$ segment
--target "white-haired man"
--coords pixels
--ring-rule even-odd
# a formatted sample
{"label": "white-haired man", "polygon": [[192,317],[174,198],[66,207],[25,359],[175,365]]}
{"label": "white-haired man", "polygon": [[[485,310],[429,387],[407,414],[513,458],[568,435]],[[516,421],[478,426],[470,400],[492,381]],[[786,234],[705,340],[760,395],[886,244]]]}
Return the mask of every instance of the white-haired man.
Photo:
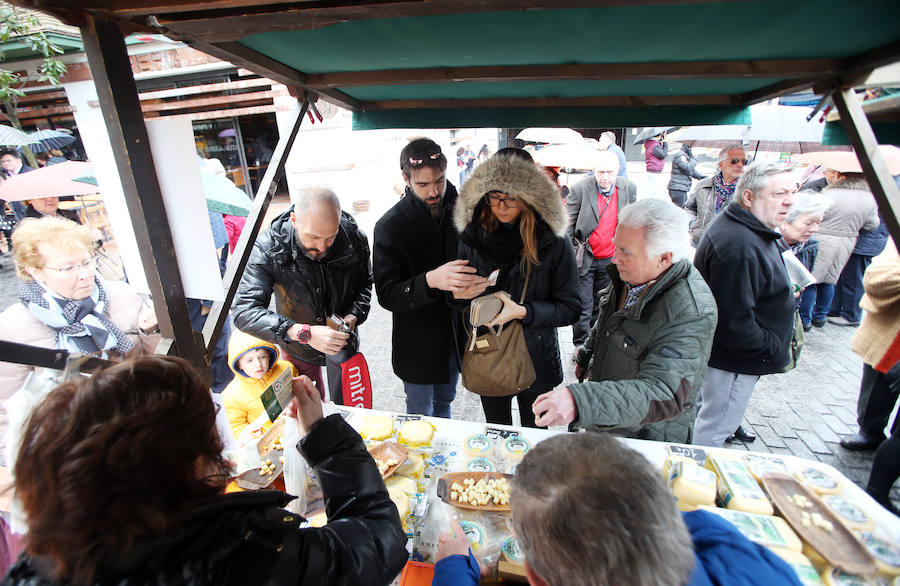
{"label": "white-haired man", "polygon": [[574,424],[580,427],[654,440],[690,443],[697,405],[697,395],[704,377],[717,317],[715,300],[706,283],[687,258],[689,249],[686,213],[667,200],[645,199],[622,209],[614,239],[615,251],[609,271],[611,284],[601,296],[602,311],[585,344],[576,352],[576,374],[581,382],[558,388],[537,398],[533,407],[539,426]]}
{"label": "white-haired man", "polygon": [[690,231],[692,244],[696,247],[707,228],[709,224],[733,199],[737,182],[749,162],[741,144],[727,146],[720,151],[717,165],[719,170],[713,176],[700,180],[685,202],[684,208],[691,218]]}
{"label": "white-haired man", "polygon": [[[331,401],[342,404],[341,364],[356,352],[358,345],[356,327],[365,320],[369,312],[373,280],[368,239],[351,216],[341,211],[339,199],[332,190],[314,186],[291,196],[292,208],[275,218],[268,229],[258,237],[239,285],[233,308],[234,321],[237,328],[256,337],[281,346],[287,359],[303,374],[309,376],[323,392],[321,366],[326,364]],[[342,319],[351,332],[341,331],[328,326],[328,318],[334,315]],[[268,308],[274,291],[276,306],[275,312]]]}
{"label": "white-haired man", "polygon": [[566,206],[569,219],[568,233],[577,243],[587,243],[579,269],[582,304],[582,311],[578,321],[573,326],[573,341],[577,347],[584,342],[598,315],[597,294],[610,283],[607,272],[614,250],[612,241],[618,222],[618,215],[625,206],[636,201],[637,186],[627,178],[617,177],[620,162],[613,151],[599,151],[595,158],[593,174],[573,185],[566,198]]}
{"label": "white-haired man", "polygon": [[752,441],[756,437],[744,432],[740,426],[754,387],[761,375],[780,372],[788,363],[794,324],[795,300],[779,244],[782,235],[776,230],[786,220],[798,184],[789,165],[770,163],[756,163],[747,168],[737,185],[734,200],[710,225],[697,248],[694,263],[709,285],[719,307],[719,317],[709,361],[709,366],[701,392],[701,404],[695,427],[694,443],[719,447],[731,436],[744,441]]}

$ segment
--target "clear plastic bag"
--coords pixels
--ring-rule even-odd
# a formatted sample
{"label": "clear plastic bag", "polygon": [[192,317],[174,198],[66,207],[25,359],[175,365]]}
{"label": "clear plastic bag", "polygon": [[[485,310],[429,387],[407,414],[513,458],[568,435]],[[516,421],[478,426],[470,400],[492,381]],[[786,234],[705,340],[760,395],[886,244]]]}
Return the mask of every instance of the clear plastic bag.
{"label": "clear plastic bag", "polygon": [[308,465],[297,449],[297,445],[301,438],[296,419],[288,418],[285,425],[283,441],[284,451],[283,474],[286,493],[297,497],[289,503],[286,508],[297,515],[305,515],[307,511],[307,487],[309,482]]}

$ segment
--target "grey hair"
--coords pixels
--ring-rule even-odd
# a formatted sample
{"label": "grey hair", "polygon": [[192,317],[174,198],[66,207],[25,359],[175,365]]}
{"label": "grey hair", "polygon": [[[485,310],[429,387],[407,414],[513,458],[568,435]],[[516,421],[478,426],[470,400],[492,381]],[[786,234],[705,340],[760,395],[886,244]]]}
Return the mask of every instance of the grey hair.
{"label": "grey hair", "polygon": [[745,168],[743,174],[738,181],[734,193],[734,199],[744,208],[742,195],[745,190],[749,190],[756,196],[766,187],[770,177],[784,173],[792,172],[792,168],[788,163],[772,162],[766,162],[760,161],[752,164]]}
{"label": "grey hair", "polygon": [[340,216],[341,208],[340,201],[335,193],[330,189],[323,187],[308,187],[300,190],[295,194],[291,196],[291,201],[295,215],[301,217],[315,204],[323,203],[331,205]]}
{"label": "grey hair", "polygon": [[725,147],[721,149],[718,155],[718,161],[721,162],[727,159],[727,153],[732,150],[737,150],[746,151],[743,145],[739,143],[734,143]]}
{"label": "grey hair", "polygon": [[594,161],[594,170],[599,166],[601,161],[605,158],[611,163],[614,163],[617,170],[619,170],[620,166],[618,156],[614,152],[606,150],[598,150],[593,153]]}
{"label": "grey hair", "polygon": [[670,251],[673,255],[672,262],[688,258],[690,249],[689,218],[686,212],[667,200],[652,198],[646,198],[626,206],[621,211],[618,218],[618,224],[636,228],[646,228],[646,252],[649,259]]}
{"label": "grey hair", "polygon": [[520,547],[533,570],[551,586],[604,586],[618,584],[646,584],[679,586],[687,582],[694,565],[691,539],[671,494],[655,468],[639,453],[607,434],[589,433],[556,435],[535,445],[518,466],[511,487],[512,522]]}
{"label": "grey hair", "polygon": [[610,131],[606,131],[601,134],[601,137],[605,137],[609,140],[611,144],[616,144],[616,136],[614,132]]}
{"label": "grey hair", "polygon": [[821,193],[809,190],[799,191],[795,196],[793,204],[790,208],[784,221],[785,223],[792,224],[802,216],[817,217],[821,222],[826,211],[833,203],[833,201]]}

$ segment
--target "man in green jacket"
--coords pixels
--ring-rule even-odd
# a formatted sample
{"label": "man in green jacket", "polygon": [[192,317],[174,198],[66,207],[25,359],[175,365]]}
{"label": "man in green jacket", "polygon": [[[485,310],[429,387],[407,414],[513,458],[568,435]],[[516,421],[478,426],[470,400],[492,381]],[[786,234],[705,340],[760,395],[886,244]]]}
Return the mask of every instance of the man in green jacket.
{"label": "man in green jacket", "polygon": [[609,271],[612,284],[600,295],[601,312],[586,342],[576,353],[576,374],[581,382],[560,387],[537,398],[533,406],[538,426],[574,424],[579,427],[645,439],[690,443],[697,410],[697,398],[705,373],[717,320],[717,306],[711,291],[687,258],[689,253],[688,220],[686,213],[669,202],[658,199],[644,199],[622,209],[614,239],[615,251]]}

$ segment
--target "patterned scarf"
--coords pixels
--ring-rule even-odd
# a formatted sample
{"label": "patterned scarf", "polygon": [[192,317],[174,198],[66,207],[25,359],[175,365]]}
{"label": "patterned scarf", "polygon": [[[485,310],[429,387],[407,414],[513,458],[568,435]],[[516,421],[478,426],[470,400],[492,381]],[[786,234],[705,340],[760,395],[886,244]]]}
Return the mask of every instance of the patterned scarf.
{"label": "patterned scarf", "polygon": [[716,197],[715,208],[715,212],[718,213],[733,197],[737,181],[737,179],[730,183],[726,184],[721,171],[720,171],[715,174],[713,181],[713,186]]}
{"label": "patterned scarf", "polygon": [[68,351],[96,355],[102,358],[108,358],[108,351],[114,349],[124,355],[134,347],[133,342],[108,317],[109,299],[100,279],[95,276],[95,286],[89,298],[81,300],[66,299],[57,295],[37,282],[19,282],[18,289],[19,299],[37,319],[57,332],[56,348]]}

